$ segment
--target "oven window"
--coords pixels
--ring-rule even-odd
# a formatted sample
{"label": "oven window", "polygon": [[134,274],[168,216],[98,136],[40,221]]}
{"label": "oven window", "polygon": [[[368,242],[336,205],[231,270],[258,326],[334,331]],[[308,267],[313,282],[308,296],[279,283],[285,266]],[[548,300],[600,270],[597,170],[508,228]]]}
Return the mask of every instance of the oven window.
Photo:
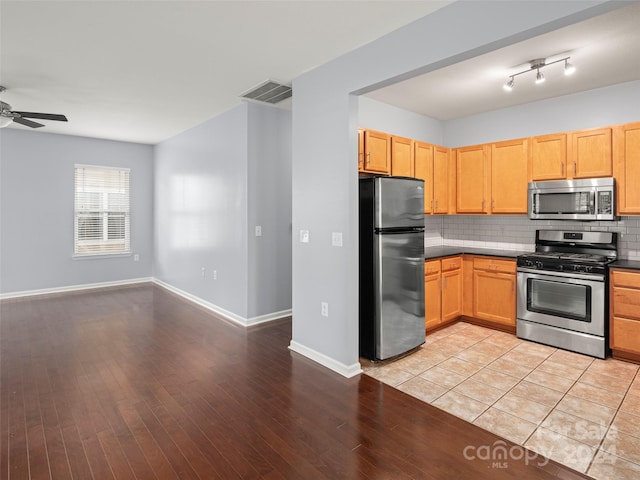
{"label": "oven window", "polygon": [[559,214],[586,214],[590,213],[590,192],[573,192],[571,193],[551,193],[537,194],[536,213]]}
{"label": "oven window", "polygon": [[586,285],[579,285],[561,282],[529,278],[527,281],[527,310],[540,313],[587,322],[591,322],[591,287]]}

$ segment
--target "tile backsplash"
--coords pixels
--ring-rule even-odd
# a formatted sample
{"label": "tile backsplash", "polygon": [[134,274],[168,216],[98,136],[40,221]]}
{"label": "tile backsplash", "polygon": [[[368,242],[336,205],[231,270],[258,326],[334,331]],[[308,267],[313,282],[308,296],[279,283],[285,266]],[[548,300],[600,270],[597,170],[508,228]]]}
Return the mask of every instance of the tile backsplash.
{"label": "tile backsplash", "polygon": [[529,220],[526,215],[502,216],[484,215],[480,216],[462,215],[435,216],[425,215],[425,246],[445,245],[508,249],[509,250],[533,250],[535,245],[535,230],[540,229],[560,229],[580,231],[613,231],[618,232],[618,258],[633,260],[640,260],[640,217],[621,217],[616,221],[602,221],[590,222],[568,221]]}

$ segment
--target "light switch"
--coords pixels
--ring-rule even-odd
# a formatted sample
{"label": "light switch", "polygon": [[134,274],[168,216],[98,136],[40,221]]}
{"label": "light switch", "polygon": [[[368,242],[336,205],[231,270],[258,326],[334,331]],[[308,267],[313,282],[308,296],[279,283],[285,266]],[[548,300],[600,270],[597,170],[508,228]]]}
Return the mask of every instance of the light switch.
{"label": "light switch", "polygon": [[300,242],[303,243],[309,243],[309,231],[307,230],[300,230]]}
{"label": "light switch", "polygon": [[259,225],[255,227],[255,236],[258,237],[262,236],[262,232],[261,225],[260,227]]}
{"label": "light switch", "polygon": [[332,232],[332,246],[338,247],[342,247],[343,243],[342,232]]}

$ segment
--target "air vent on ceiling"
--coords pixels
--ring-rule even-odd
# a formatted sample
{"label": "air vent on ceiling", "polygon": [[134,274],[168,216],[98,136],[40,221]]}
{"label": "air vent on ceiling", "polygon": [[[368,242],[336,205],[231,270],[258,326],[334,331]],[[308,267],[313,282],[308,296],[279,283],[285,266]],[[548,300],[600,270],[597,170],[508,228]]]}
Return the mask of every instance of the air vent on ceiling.
{"label": "air vent on ceiling", "polygon": [[268,80],[254,87],[240,95],[242,97],[250,100],[268,103],[275,104],[292,96],[292,90],[291,86],[286,85],[270,80]]}

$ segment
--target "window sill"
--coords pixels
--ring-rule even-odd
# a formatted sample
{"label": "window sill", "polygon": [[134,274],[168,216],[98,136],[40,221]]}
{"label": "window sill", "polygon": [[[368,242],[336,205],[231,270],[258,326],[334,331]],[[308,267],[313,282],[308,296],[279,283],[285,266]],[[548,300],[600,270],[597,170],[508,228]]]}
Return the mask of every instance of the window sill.
{"label": "window sill", "polygon": [[123,253],[101,253],[79,254],[72,254],[72,260],[81,260],[100,259],[113,258],[128,257],[132,256],[132,252],[125,252]]}

